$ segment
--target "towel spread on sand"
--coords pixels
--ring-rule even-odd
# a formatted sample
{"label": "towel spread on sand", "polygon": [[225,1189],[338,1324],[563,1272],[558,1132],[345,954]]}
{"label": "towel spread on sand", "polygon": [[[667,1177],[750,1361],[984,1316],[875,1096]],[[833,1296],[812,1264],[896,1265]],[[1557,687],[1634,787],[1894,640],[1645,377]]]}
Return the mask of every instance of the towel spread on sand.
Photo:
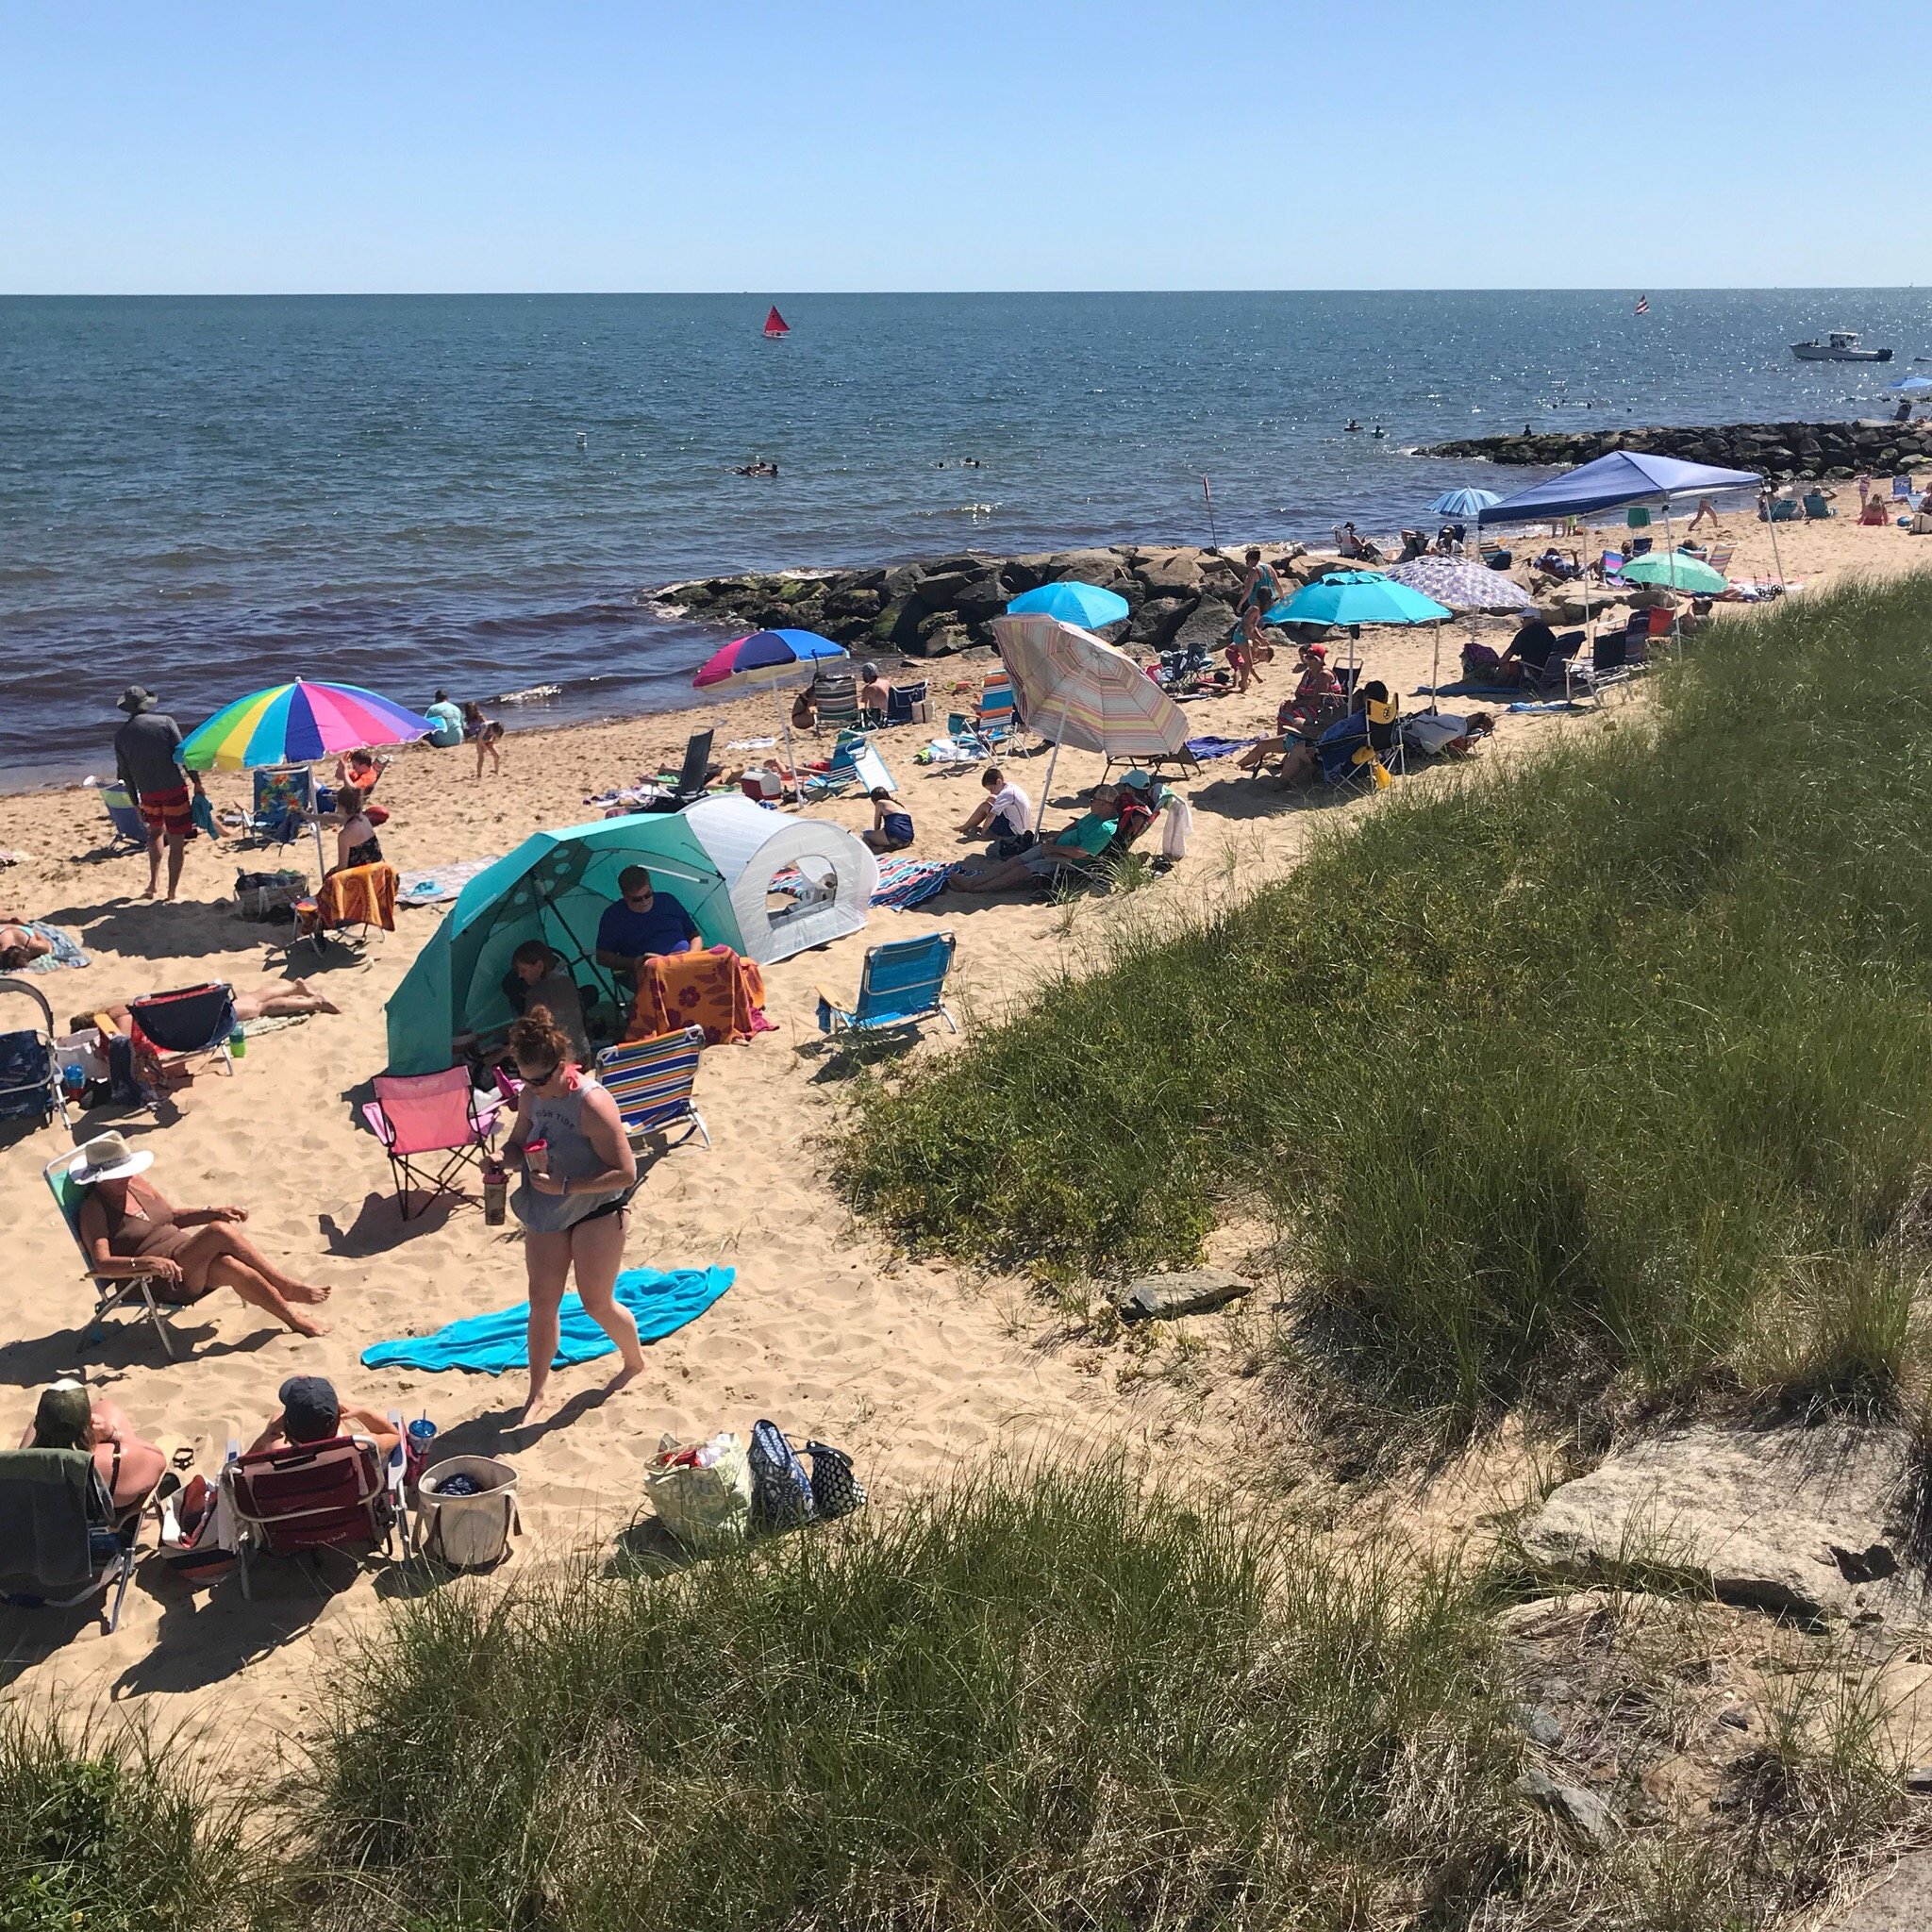
{"label": "towel spread on sand", "polygon": [[[364,1350],[359,1360],[368,1368],[397,1366],[434,1372],[455,1369],[498,1374],[525,1365],[528,1304],[453,1322],[431,1335],[379,1342]],[[632,1269],[620,1273],[615,1287],[616,1300],[633,1314],[642,1341],[661,1340],[704,1313],[735,1281],[733,1268],[665,1271]],[[616,1345],[585,1311],[579,1295],[574,1291],[561,1302],[559,1344],[553,1367],[582,1363],[616,1352]]]}
{"label": "towel spread on sand", "polygon": [[1497,687],[1465,679],[1437,685],[1421,684],[1415,688],[1414,694],[1424,696],[1460,695],[1502,699],[1519,696],[1523,687],[1518,685]]}
{"label": "towel spread on sand", "polygon": [[1191,757],[1202,762],[1221,758],[1250,747],[1261,741],[1253,738],[1230,739],[1210,734],[1187,740],[1187,750]]}
{"label": "towel spread on sand", "polygon": [[943,891],[957,866],[949,862],[913,859],[881,858],[878,863],[878,885],[871,899],[871,905],[903,910],[912,909]]}
{"label": "towel spread on sand", "polygon": [[62,928],[42,921],[29,920],[21,922],[25,929],[48,941],[53,950],[26,963],[23,970],[33,973],[46,973],[66,968],[82,968],[90,964],[90,958],[73,935]]}
{"label": "towel spread on sand", "polygon": [[403,885],[396,897],[397,906],[420,907],[453,901],[469,881],[498,861],[495,857],[450,863],[429,872],[405,874]]}

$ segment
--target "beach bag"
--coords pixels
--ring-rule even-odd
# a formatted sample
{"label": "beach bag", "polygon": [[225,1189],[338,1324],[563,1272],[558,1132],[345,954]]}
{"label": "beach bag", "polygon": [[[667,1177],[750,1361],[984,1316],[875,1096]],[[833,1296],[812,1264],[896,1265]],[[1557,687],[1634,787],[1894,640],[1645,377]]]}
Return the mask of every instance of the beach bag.
{"label": "beach bag", "polygon": [[822,1520],[832,1521],[854,1512],[868,1501],[863,1487],[857,1482],[851,1458],[843,1450],[812,1440],[806,1444],[805,1455],[811,1459],[810,1487],[815,1513]]}
{"label": "beach bag", "polygon": [[762,1419],[754,1425],[749,1455],[751,1475],[753,1518],[759,1527],[772,1530],[791,1528],[810,1519],[813,1513],[813,1484],[794,1449],[775,1424]]}
{"label": "beach bag", "polygon": [[1485,683],[1490,681],[1490,675],[1495,672],[1502,662],[1501,657],[1491,646],[1478,642],[1470,642],[1463,647],[1461,657],[1465,678],[1472,683]]}
{"label": "beach bag", "polygon": [[307,874],[289,869],[270,873],[238,872],[235,892],[237,906],[242,919],[259,922],[292,921],[294,904],[308,896]]}
{"label": "beach bag", "polygon": [[456,1570],[482,1569],[497,1562],[508,1553],[512,1529],[521,1530],[517,1501],[517,1472],[511,1465],[492,1457],[465,1455],[442,1459],[424,1473],[417,1486],[416,1543],[417,1550]]}
{"label": "beach bag", "polygon": [[669,1436],[661,1440],[658,1459],[646,1474],[646,1494],[660,1524],[679,1542],[695,1549],[742,1540],[751,1524],[752,1485],[749,1460],[736,1434],[722,1432],[702,1444],[679,1444]]}
{"label": "beach bag", "polygon": [[995,841],[995,856],[1002,860],[1016,858],[1031,849],[1038,843],[1036,834],[1030,830],[1024,830],[1009,837],[1002,837]]}

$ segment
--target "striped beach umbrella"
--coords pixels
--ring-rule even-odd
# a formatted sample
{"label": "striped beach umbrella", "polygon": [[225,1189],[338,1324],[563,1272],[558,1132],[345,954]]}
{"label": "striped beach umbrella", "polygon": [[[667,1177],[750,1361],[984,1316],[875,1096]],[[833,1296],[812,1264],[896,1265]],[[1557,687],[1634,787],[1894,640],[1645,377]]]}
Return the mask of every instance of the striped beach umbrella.
{"label": "striped beach umbrella", "polygon": [[234,771],[308,762],[362,746],[377,746],[417,741],[435,732],[435,723],[371,691],[348,685],[302,680],[269,688],[235,701],[212,716],[183,741],[179,756],[184,769]]}
{"label": "striped beach umbrella", "polygon": [[997,617],[991,624],[997,646],[1012,682],[1018,713],[1028,728],[1055,742],[1038,813],[1043,814],[1058,748],[1063,744],[1104,754],[1109,762],[1180,757],[1186,753],[1189,730],[1184,713],[1131,657],[1080,628],[1042,614]]}

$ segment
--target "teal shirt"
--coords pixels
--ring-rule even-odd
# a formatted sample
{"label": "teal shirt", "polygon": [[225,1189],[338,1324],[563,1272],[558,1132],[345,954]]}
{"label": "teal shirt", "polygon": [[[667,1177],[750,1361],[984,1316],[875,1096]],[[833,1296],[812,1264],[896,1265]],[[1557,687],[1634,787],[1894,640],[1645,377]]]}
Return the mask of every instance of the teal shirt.
{"label": "teal shirt", "polygon": [[1079,819],[1058,835],[1055,843],[1075,845],[1087,856],[1096,856],[1103,851],[1117,831],[1117,819],[1101,819],[1090,812]]}

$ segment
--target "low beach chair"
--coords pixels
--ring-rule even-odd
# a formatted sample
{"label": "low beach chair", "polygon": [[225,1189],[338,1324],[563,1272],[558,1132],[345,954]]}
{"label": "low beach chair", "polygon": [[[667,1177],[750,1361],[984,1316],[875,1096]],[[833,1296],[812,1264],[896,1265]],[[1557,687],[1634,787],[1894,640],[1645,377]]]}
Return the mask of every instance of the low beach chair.
{"label": "low beach chair", "polygon": [[29,1001],[42,1016],[40,1024],[0,1031],[0,1120],[32,1119],[48,1125],[58,1117],[64,1127],[68,1123],[66,1098],[57,1049],[52,1006],[39,988],[21,976],[0,975],[0,997],[16,996]]}
{"label": "low beach chair", "polygon": [[411,1217],[411,1189],[420,1192],[423,1210],[441,1194],[458,1200],[466,1198],[457,1181],[466,1167],[479,1165],[492,1140],[504,1101],[499,1096],[479,1104],[465,1065],[422,1075],[377,1075],[373,1081],[375,1098],[362,1106],[362,1117],[387,1152],[404,1222]]}
{"label": "low beach chair", "polygon": [[842,730],[860,728],[860,714],[856,678],[849,675],[820,676],[813,685],[817,715],[817,727],[821,732],[828,726]]}
{"label": "low beach chair", "polygon": [[1836,515],[1836,511],[1822,492],[1813,491],[1806,493],[1803,500],[1804,512],[1806,520],[1826,520]]}
{"label": "low beach chair", "polygon": [[684,1128],[674,1146],[696,1134],[708,1151],[711,1146],[708,1127],[691,1096],[705,1040],[702,1028],[693,1026],[665,1035],[607,1048],[596,1056],[595,1076],[616,1102],[626,1134],[634,1140],[648,1134]]}
{"label": "low beach chair", "polygon": [[659,781],[669,785],[668,793],[649,802],[641,808],[647,813],[662,813],[679,811],[704,795],[709,780],[716,771],[711,759],[715,730],[708,729],[690,734],[681,767],[675,774],[658,774]]}
{"label": "low beach chair", "polygon": [[1613,585],[1621,583],[1621,574],[1626,558],[1623,553],[1607,550],[1601,554],[1597,573],[1604,583]]}
{"label": "low beach chair", "polygon": [[309,765],[258,767],[254,773],[253,806],[246,829],[256,841],[287,844],[298,837],[316,811],[314,776]]}
{"label": "low beach chair", "polygon": [[0,1598],[19,1607],[68,1608],[112,1589],[112,1599],[100,1610],[105,1635],[114,1633],[135,1562],[135,1547],[143,1503],[117,1515],[111,1498],[89,1450],[31,1449],[0,1451]]}
{"label": "low beach chair", "polygon": [[235,1524],[242,1595],[252,1599],[251,1564],[264,1556],[295,1557],[325,1548],[366,1548],[394,1555],[396,1529],[402,1529],[401,1548],[409,1548],[404,1489],[405,1463],[400,1452],[386,1461],[375,1444],[364,1437],[338,1437],[320,1443],[284,1446],[230,1460],[221,1475]]}
{"label": "low beach chair", "polygon": [[236,1025],[232,987],[225,983],[208,983],[129,1002],[130,1025],[138,1074],[143,1084],[159,1091],[175,1083],[174,1075],[186,1073],[192,1060],[212,1057],[231,1077],[235,1072],[230,1041]]}
{"label": "low beach chair", "polygon": [[1499,571],[1509,569],[1513,561],[1513,552],[1507,548],[1495,542],[1483,542],[1478,545],[1479,559],[1486,567]]}
{"label": "low beach chair", "polygon": [[314,897],[294,902],[294,931],[289,944],[310,943],[320,958],[325,939],[353,934],[358,943],[366,943],[371,931],[393,932],[395,905],[401,878],[392,864],[381,862],[345,869],[325,875]]}
{"label": "low beach chair", "polygon": [[977,727],[983,736],[994,741],[1007,738],[1017,725],[1018,718],[1015,697],[1009,675],[1002,670],[989,675],[984,683],[976,719]]}
{"label": "low beach chair", "polygon": [[170,1361],[176,1357],[175,1346],[168,1325],[154,1291],[158,1277],[143,1274],[126,1278],[98,1276],[80,1231],[79,1216],[88,1190],[74,1180],[72,1170],[83,1162],[83,1151],[75,1148],[57,1156],[43,1167],[42,1174],[83,1262],[86,1274],[95,1292],[95,1305],[90,1325],[90,1340],[99,1339],[106,1316],[124,1307],[138,1306],[143,1319],[153,1326]]}
{"label": "low beach chair", "polygon": [[118,841],[128,841],[135,845],[144,847],[147,841],[146,830],[132,794],[123,784],[103,785],[100,794],[103,806]]}
{"label": "low beach chair", "polygon": [[1916,494],[1912,476],[1908,474],[1902,474],[1892,477],[1890,493],[1893,501],[1911,504]]}
{"label": "low beach chair", "polygon": [[1732,547],[1711,550],[1706,560],[1708,566],[1722,575],[1727,575],[1729,567],[1735,553]]}
{"label": "low beach chair", "polygon": [[942,1018],[952,1033],[958,1033],[957,1023],[943,1002],[944,986],[955,950],[955,936],[949,929],[922,937],[887,941],[866,950],[857,999],[848,1006],[839,995],[819,985],[818,1024],[828,1035],[869,1032],[911,1025],[932,1017]]}

